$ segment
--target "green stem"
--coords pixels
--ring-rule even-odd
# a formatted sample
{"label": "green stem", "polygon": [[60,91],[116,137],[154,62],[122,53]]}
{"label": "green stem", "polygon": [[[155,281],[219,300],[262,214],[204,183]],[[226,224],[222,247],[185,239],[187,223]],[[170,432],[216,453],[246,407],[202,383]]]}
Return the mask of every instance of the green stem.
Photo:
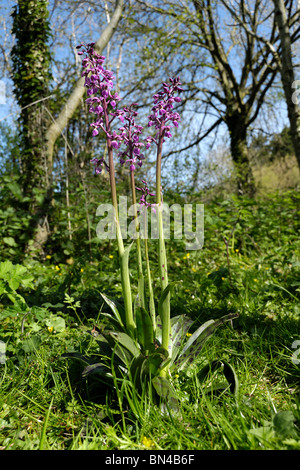
{"label": "green stem", "polygon": [[[113,150],[111,140],[107,135],[107,145],[109,164],[109,172],[111,192],[112,202],[114,209],[116,232],[120,262],[122,291],[124,300],[126,329],[133,337],[136,327],[133,316],[131,288],[128,264],[128,251],[124,247],[119,218],[116,187],[115,174],[113,155]],[[103,104],[106,130],[110,135],[110,123],[108,117],[107,104],[104,99]]]}
{"label": "green stem", "polygon": [[[149,259],[148,240],[146,235],[144,240],[145,252],[145,256],[147,275],[148,284],[149,296],[149,307],[151,319],[152,319],[153,329],[154,333],[156,330],[156,321],[155,306],[153,290],[151,272]],[[145,235],[147,232],[147,209],[145,206],[145,216],[144,220],[145,228]]]}
{"label": "green stem", "polygon": [[[163,209],[161,193],[161,170],[162,148],[164,131],[160,130],[160,132],[157,152],[156,173],[156,202],[157,206],[158,228],[159,233],[158,246],[158,258],[159,264],[160,282],[162,291],[168,286],[168,282],[167,261],[164,237],[163,222]],[[161,322],[162,320],[162,347],[168,351],[171,331],[170,322],[170,294],[168,294],[162,305]],[[164,125],[164,121],[162,121],[161,128],[162,129]]]}
{"label": "green stem", "polygon": [[140,228],[138,218],[136,195],[135,183],[134,170],[130,170],[130,176],[132,195],[132,199],[134,210],[134,217],[137,237],[136,241],[137,249],[137,254],[138,276],[138,283],[139,305],[145,309],[145,301],[144,282],[144,278],[142,262],[141,244],[140,233]]}

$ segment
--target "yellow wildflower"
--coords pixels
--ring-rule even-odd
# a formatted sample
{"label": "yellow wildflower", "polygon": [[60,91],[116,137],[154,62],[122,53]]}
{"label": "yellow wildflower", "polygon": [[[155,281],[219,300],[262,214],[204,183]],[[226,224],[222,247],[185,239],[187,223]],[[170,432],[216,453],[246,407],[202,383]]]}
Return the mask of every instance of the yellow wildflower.
{"label": "yellow wildflower", "polygon": [[188,337],[192,336],[192,334],[190,333],[186,333],[187,338]]}
{"label": "yellow wildflower", "polygon": [[51,333],[52,333],[54,329],[53,326],[49,326],[48,328],[48,332]]}
{"label": "yellow wildflower", "polygon": [[192,267],[192,271],[195,272],[196,272],[196,268]]}
{"label": "yellow wildflower", "polygon": [[84,272],[84,269],[82,268],[81,267],[80,272]]}
{"label": "yellow wildflower", "polygon": [[112,259],[113,259],[114,256],[113,255],[109,255],[109,258]]}
{"label": "yellow wildflower", "polygon": [[147,437],[145,436],[143,436],[141,441],[144,446],[148,448],[150,448],[154,446],[155,445],[153,441]]}
{"label": "yellow wildflower", "polygon": [[50,260],[51,259],[51,255],[47,255],[46,258],[46,259]]}
{"label": "yellow wildflower", "polygon": [[55,268],[58,272],[60,269],[61,268],[57,265],[56,264]]}

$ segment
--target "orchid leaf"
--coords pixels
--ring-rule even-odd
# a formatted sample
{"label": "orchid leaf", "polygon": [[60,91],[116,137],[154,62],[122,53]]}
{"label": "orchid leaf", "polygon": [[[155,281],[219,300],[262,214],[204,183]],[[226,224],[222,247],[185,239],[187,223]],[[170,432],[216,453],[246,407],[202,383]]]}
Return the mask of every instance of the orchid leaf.
{"label": "orchid leaf", "polygon": [[120,331],[120,330],[125,332],[125,326],[120,323],[118,319],[117,319],[112,315],[111,314],[102,312],[101,315],[105,317],[109,320],[109,326],[110,328],[114,328],[118,331]]}
{"label": "orchid leaf", "polygon": [[122,332],[108,331],[110,332],[104,332],[104,337],[109,338],[110,338],[116,343],[114,344],[119,344],[124,347],[128,349],[134,357],[138,355],[139,355],[140,351],[137,345],[133,339],[127,334]]}
{"label": "orchid leaf", "polygon": [[[172,363],[174,361],[179,351],[182,347],[188,331],[193,322],[192,320],[185,315],[178,315],[178,316],[171,318],[171,327],[170,350],[170,355],[172,359]],[[162,324],[160,316],[157,316],[156,321],[156,340],[160,345],[162,341]]]}
{"label": "orchid leaf", "polygon": [[162,348],[158,348],[148,355],[141,354],[133,360],[130,367],[130,371],[133,381],[137,387],[140,387],[145,379],[148,380],[149,377],[153,377],[157,375],[168,359],[168,355],[167,351]]}
{"label": "orchid leaf", "polygon": [[91,364],[86,367],[85,368],[82,373],[82,377],[88,377],[86,376],[97,374],[107,378],[112,378],[112,374],[108,371],[110,370],[108,366],[102,363],[93,363],[95,364]]}
{"label": "orchid leaf", "polygon": [[64,358],[76,359],[78,360],[84,364],[87,365],[87,364],[90,365],[91,363],[91,359],[78,352],[67,352],[65,353],[64,353],[59,357]]}
{"label": "orchid leaf", "polygon": [[156,318],[156,329],[155,336],[156,340],[160,345],[162,342],[162,324],[161,317],[158,315]]}
{"label": "orchid leaf", "polygon": [[145,368],[144,364],[146,360],[147,361],[146,357],[142,354],[140,354],[140,355],[134,358],[130,366],[130,373],[132,381],[137,388],[140,388],[143,381],[143,373]]}
{"label": "orchid leaf", "polygon": [[159,376],[157,376],[152,379],[152,383],[154,388],[158,395],[162,400],[162,405],[166,404],[167,408],[168,408],[174,411],[178,411],[179,409],[179,404],[178,399],[174,390],[167,378]]}
{"label": "orchid leaf", "polygon": [[145,288],[144,277],[142,276],[141,275],[138,279],[138,295],[136,296],[135,303],[136,308],[141,307],[141,308],[145,308]]}
{"label": "orchid leaf", "polygon": [[230,390],[233,395],[237,396],[239,389],[239,384],[238,379],[236,373],[234,369],[227,361],[223,360],[216,360],[211,363],[203,367],[197,375],[198,381],[203,382],[207,378],[209,374],[221,368],[223,369],[223,373],[229,385]]}
{"label": "orchid leaf", "polygon": [[159,347],[152,353],[148,356],[148,364],[149,372],[150,372],[152,376],[157,374],[158,370],[163,368],[164,366],[165,368],[166,363],[169,363],[169,355],[167,351],[161,347]]}
{"label": "orchid leaf", "polygon": [[158,304],[158,313],[161,318],[162,316],[162,308],[163,304],[167,297],[171,292],[174,288],[176,284],[177,284],[182,281],[176,281],[168,284],[163,291],[160,297]]}
{"label": "orchid leaf", "polygon": [[127,365],[131,363],[134,357],[136,357],[140,354],[140,350],[135,342],[130,336],[123,332],[108,331],[103,333],[103,337],[104,336],[116,355]]}
{"label": "orchid leaf", "polygon": [[154,335],[152,321],[148,312],[143,308],[139,307],[136,311],[136,315],[137,337],[138,343],[140,344],[143,351],[147,352],[154,348]]}
{"label": "orchid leaf", "polygon": [[217,320],[210,320],[206,322],[195,331],[189,339],[177,358],[174,363],[179,370],[183,368],[186,364],[190,364],[196,359],[203,347],[206,342],[212,335],[218,327],[224,324],[225,322],[237,317],[239,314],[229,314],[224,316]]}
{"label": "orchid leaf", "polygon": [[171,349],[170,354],[171,358],[171,362],[174,362],[179,352],[183,345],[186,338],[186,335],[193,322],[192,320],[185,315],[181,315],[171,318],[171,342],[170,340]]}
{"label": "orchid leaf", "polygon": [[169,294],[171,290],[171,284],[168,284],[164,290],[163,291],[160,297],[158,304],[158,312],[160,316],[161,318],[162,316],[162,312],[163,304]]}
{"label": "orchid leaf", "polygon": [[100,293],[103,299],[111,309],[113,312],[117,320],[123,329],[124,328],[125,319],[125,313],[123,307],[117,303],[117,302],[110,299],[104,294],[102,293]]}
{"label": "orchid leaf", "polygon": [[103,334],[97,334],[96,338],[95,336],[95,341],[96,341],[99,347],[99,351],[102,357],[104,357],[111,358],[112,354],[112,348],[111,346]]}

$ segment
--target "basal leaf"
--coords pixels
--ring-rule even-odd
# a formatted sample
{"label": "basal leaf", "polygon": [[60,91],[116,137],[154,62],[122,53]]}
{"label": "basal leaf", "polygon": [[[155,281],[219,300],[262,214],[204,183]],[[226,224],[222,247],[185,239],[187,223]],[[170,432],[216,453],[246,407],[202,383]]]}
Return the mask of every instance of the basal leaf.
{"label": "basal leaf", "polygon": [[104,294],[102,293],[100,293],[102,297],[109,307],[110,307],[119,323],[124,329],[125,318],[125,314],[124,310],[121,306],[117,304],[117,302],[110,299]]}
{"label": "basal leaf", "polygon": [[109,332],[103,332],[103,336],[104,336],[116,355],[127,365],[131,363],[134,357],[136,357],[140,354],[140,350],[135,342],[130,336],[123,332],[107,331]]}
{"label": "basal leaf", "polygon": [[148,369],[152,376],[156,375],[159,369],[163,368],[166,364],[167,362],[169,363],[170,362],[169,357],[169,355],[167,351],[161,347],[159,347],[153,352],[148,356]]}
{"label": "basal leaf", "polygon": [[110,332],[104,332],[103,334],[107,339],[110,338],[114,341],[115,344],[119,344],[126,348],[130,351],[133,356],[135,356],[139,355],[140,351],[134,340],[128,335],[126,333],[122,332],[108,331]]}
{"label": "basal leaf", "polygon": [[117,330],[121,330],[125,332],[125,328],[124,325],[121,324],[118,319],[117,319],[111,314],[102,312],[101,315],[107,318],[109,321],[110,328],[114,328]]}
{"label": "basal leaf", "polygon": [[238,379],[236,373],[234,369],[227,361],[223,360],[215,360],[205,366],[198,372],[197,377],[199,382],[203,382],[207,378],[209,374],[215,371],[219,368],[223,370],[224,375],[229,385],[230,390],[233,395],[237,396],[239,389],[239,384]]}
{"label": "basal leaf", "polygon": [[171,342],[170,340],[171,350],[170,354],[172,363],[175,360],[179,352],[183,345],[186,338],[186,335],[189,329],[193,322],[192,320],[185,315],[181,315],[171,318]]}
{"label": "basal leaf", "polygon": [[159,366],[163,359],[164,358],[156,359],[155,363],[155,357],[150,354],[149,356],[145,356],[144,354],[140,354],[137,358],[134,359],[131,365],[130,370],[130,377],[132,381],[137,389],[141,390],[144,384],[149,382],[149,379],[155,375]]}
{"label": "basal leaf", "polygon": [[217,320],[210,320],[206,322],[195,331],[189,339],[174,363],[178,369],[182,369],[187,363],[190,364],[194,361],[201,351],[205,343],[215,331],[218,327],[225,323],[225,322],[237,317],[237,314],[229,314]]}
{"label": "basal leaf", "polygon": [[239,388],[239,383],[237,375],[234,368],[228,362],[223,360],[223,364],[224,368],[223,367],[223,372],[229,384],[231,393],[232,393],[236,396],[238,396]]}
{"label": "basal leaf", "polygon": [[99,352],[102,357],[104,357],[111,358],[112,354],[112,348],[108,341],[107,340],[102,334],[98,334],[95,338],[95,340],[97,343],[99,347]]}
{"label": "basal leaf", "polygon": [[167,407],[168,408],[172,410],[177,411],[179,410],[179,404],[178,399],[174,390],[170,383],[165,377],[157,376],[152,379],[152,383],[155,390],[160,398],[162,399],[163,403],[166,403]]}
{"label": "basal leaf", "polygon": [[112,374],[108,371],[110,370],[108,366],[102,363],[94,363],[96,364],[87,365],[89,366],[85,367],[82,373],[82,377],[86,377],[90,375],[94,375],[97,374],[107,378],[112,378]]}
{"label": "basal leaf", "polygon": [[90,364],[90,359],[85,356],[81,353],[77,352],[66,352],[61,355],[60,358],[72,359],[76,359],[86,365],[86,364]]}
{"label": "basal leaf", "polygon": [[136,316],[137,338],[138,342],[141,346],[143,351],[149,351],[154,348],[154,335],[152,321],[148,312],[143,308],[140,307],[136,309]]}

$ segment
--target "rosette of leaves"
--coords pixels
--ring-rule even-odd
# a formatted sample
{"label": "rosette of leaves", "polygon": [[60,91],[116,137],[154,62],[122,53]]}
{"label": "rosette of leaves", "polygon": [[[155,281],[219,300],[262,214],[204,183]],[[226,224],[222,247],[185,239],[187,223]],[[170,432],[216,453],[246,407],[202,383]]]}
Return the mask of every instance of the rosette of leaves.
{"label": "rosette of leaves", "polygon": [[[98,344],[101,361],[97,362],[77,352],[63,354],[63,357],[79,359],[85,366],[81,376],[86,377],[93,374],[97,374],[101,380],[113,387],[116,379],[123,380],[125,375],[136,389],[141,390],[145,384],[151,385],[153,396],[170,409],[177,410],[179,406],[179,402],[172,384],[172,375],[187,369],[199,356],[206,342],[214,333],[218,327],[238,316],[237,314],[229,314],[218,319],[207,321],[188,337],[187,334],[193,324],[192,320],[184,314],[171,318],[171,330],[169,352],[161,346],[161,334],[162,328],[160,314],[156,319],[156,330],[154,332],[150,315],[145,308],[135,307],[136,335],[135,339],[126,331],[124,308],[115,301],[108,299],[105,295],[101,294],[106,303],[110,306],[112,313],[104,313],[108,320],[108,326],[103,324],[89,332]],[[211,372],[221,367],[227,380],[231,392],[237,395],[238,387],[238,381],[234,370],[227,361],[216,360],[210,365],[204,367],[197,374],[197,378],[200,384]],[[158,312],[163,301],[164,293],[158,305]]]}

